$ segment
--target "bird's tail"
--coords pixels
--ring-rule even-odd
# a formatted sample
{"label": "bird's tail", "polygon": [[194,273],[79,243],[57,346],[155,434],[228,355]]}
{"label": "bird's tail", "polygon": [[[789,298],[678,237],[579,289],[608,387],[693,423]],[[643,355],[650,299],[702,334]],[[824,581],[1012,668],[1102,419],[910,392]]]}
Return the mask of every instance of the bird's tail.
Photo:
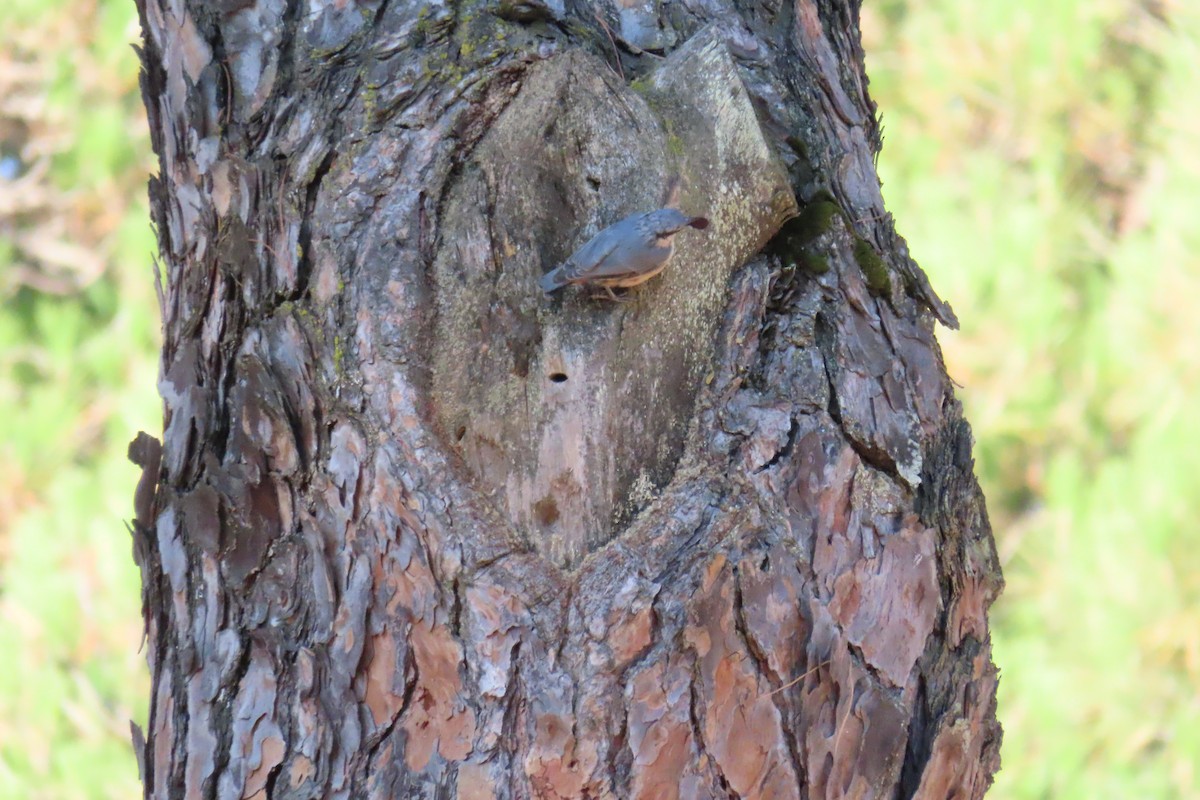
{"label": "bird's tail", "polygon": [[562,280],[562,275],[563,271],[561,267],[560,266],[543,275],[539,281],[540,287],[547,295],[567,285],[566,281]]}

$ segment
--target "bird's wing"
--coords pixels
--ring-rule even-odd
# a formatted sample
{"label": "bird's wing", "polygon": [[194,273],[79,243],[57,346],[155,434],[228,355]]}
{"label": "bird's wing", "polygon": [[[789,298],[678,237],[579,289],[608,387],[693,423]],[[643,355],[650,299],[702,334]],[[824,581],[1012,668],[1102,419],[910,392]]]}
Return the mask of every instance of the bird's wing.
{"label": "bird's wing", "polygon": [[631,277],[641,274],[651,269],[653,265],[646,265],[630,261],[626,259],[619,259],[607,258],[581,278],[585,280],[603,280],[608,281]]}
{"label": "bird's wing", "polygon": [[666,244],[615,248],[588,272],[585,278],[593,280],[611,280],[657,272],[663,268],[673,249],[671,243]]}
{"label": "bird's wing", "polygon": [[605,263],[610,257],[619,244],[619,237],[605,235],[607,228],[587,242],[562,265],[561,279],[567,282],[571,282],[588,279],[598,270],[602,269]]}

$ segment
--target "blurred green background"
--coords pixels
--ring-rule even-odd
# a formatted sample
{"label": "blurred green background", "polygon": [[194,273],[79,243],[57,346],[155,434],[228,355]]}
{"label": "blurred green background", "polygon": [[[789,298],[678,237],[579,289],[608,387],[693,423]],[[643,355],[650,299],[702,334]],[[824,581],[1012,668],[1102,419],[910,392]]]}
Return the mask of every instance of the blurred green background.
{"label": "blurred green background", "polygon": [[[987,2],[868,0],[862,17],[872,94],[880,105],[887,141],[880,164],[888,205],[937,289],[959,312],[963,331],[938,333],[977,437],[977,459],[1009,587],[992,614],[1005,742],[994,798],[1200,798],[1200,282],[1200,5],[1190,0],[1015,0]],[[125,530],[138,471],[124,460],[125,445],[138,429],[159,430],[156,357],[158,322],[144,181],[154,167],[137,92],[134,13],[131,0],[5,0],[0,10],[0,611],[0,798],[128,798],[140,795],[128,738],[128,719],[145,720],[148,680],[142,655],[137,573]]]}

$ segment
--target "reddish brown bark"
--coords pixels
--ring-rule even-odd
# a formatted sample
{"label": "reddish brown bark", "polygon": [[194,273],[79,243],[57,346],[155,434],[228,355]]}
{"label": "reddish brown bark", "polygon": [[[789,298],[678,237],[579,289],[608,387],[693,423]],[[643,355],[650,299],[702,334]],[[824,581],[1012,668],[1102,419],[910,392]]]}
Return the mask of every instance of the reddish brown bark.
{"label": "reddish brown bark", "polygon": [[[142,438],[130,452],[146,472],[136,500],[135,554],[142,568],[153,699],[143,758],[147,797],[649,798],[982,797],[999,762],[986,610],[1002,586],[982,497],[972,474],[971,439],[933,337],[934,318],[955,324],[894,232],[872,166],[880,141],[862,70],[855,5],[841,2],[465,2],[254,3],[139,0],[145,34],[143,87],[161,170],[150,189],[165,270],[162,449]],[[624,305],[542,298],[535,280],[600,227],[656,203],[670,176],[682,177],[681,205],[714,220],[707,237],[683,241],[673,265]]]}

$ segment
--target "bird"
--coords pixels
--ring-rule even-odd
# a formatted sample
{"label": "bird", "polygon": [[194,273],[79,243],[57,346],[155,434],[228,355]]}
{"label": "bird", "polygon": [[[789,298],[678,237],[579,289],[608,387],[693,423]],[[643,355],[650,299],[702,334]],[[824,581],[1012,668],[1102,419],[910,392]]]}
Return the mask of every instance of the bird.
{"label": "bird", "polygon": [[638,285],[660,273],[672,257],[675,235],[688,226],[703,231],[710,223],[705,217],[687,215],[675,208],[667,207],[629,216],[600,231],[561,264],[541,277],[539,285],[546,294],[550,294],[569,284],[601,286],[612,300],[619,299],[611,290],[615,287],[626,288]]}

